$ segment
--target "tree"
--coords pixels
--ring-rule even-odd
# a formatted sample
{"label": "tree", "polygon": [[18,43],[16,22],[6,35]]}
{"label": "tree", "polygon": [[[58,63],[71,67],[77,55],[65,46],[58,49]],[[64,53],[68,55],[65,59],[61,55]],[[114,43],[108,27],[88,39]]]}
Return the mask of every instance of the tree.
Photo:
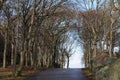
{"label": "tree", "polygon": [[[117,3],[114,2],[114,0],[107,1],[99,0],[89,0],[91,1],[84,0],[83,3],[79,4],[83,9],[77,12],[78,14],[77,13],[78,18],[77,19],[78,21],[77,26],[78,34],[80,38],[83,42],[84,48],[85,53],[84,51],[85,66],[87,67],[91,67],[92,70],[92,64],[95,57],[101,53],[103,53],[105,49],[106,50],[109,51],[109,56],[112,57],[113,57],[113,54],[116,41],[117,38],[116,37],[119,32],[118,33],[119,27],[119,13],[119,2],[118,0],[116,1]],[[97,3],[96,4],[96,5],[93,4]],[[109,2],[110,6],[108,4]]]}

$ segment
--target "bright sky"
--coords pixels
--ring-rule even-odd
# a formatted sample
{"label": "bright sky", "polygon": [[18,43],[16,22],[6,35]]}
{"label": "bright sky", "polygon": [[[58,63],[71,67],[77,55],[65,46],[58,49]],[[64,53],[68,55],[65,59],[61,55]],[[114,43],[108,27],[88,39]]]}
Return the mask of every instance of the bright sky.
{"label": "bright sky", "polygon": [[69,68],[83,68],[84,66],[84,64],[82,63],[84,63],[82,59],[83,59],[83,51],[79,49],[81,49],[79,46],[76,50],[75,54],[70,58],[70,63]]}
{"label": "bright sky", "polygon": [[[83,68],[84,67],[84,63],[82,59],[83,59],[83,52],[81,47],[79,45],[76,49],[76,51],[70,58],[69,68]],[[66,66],[65,67],[66,69]]]}
{"label": "bright sky", "polygon": [[[70,37],[69,35],[70,39],[69,37],[70,41],[74,41],[73,46],[73,54],[70,58],[69,68],[83,68],[84,66],[83,57],[83,53],[82,44],[81,46],[80,42],[78,42],[79,37],[78,36],[76,32],[70,32]],[[68,44],[67,46],[69,46]]]}

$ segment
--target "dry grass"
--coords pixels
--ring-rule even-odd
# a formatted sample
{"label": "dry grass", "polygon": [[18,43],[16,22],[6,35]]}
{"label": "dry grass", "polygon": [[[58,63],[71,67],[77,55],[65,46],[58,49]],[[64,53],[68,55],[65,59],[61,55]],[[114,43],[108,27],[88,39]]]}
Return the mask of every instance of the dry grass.
{"label": "dry grass", "polygon": [[95,80],[93,74],[92,76],[92,72],[91,74],[88,68],[83,68],[82,71],[83,69],[83,74],[90,80]]}
{"label": "dry grass", "polygon": [[28,67],[24,67],[24,69],[22,73],[22,76],[20,77],[13,77],[12,74],[13,68],[14,67],[10,66],[6,68],[0,68],[0,80],[25,80],[25,78],[34,74],[40,71],[45,70],[43,69],[31,70],[32,69]]}
{"label": "dry grass", "polygon": [[108,77],[105,77],[109,80],[120,80],[120,58],[119,60],[110,65],[108,70],[106,72],[106,76]]}

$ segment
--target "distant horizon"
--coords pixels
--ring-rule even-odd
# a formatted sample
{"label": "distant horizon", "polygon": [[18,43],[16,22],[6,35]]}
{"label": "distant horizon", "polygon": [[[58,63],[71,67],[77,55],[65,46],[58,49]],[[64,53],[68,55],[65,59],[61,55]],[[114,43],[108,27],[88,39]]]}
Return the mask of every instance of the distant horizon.
{"label": "distant horizon", "polygon": [[[74,50],[77,50],[75,52],[70,58],[69,68],[84,68],[85,66],[84,67],[83,56],[84,56],[82,48],[80,46],[76,46],[78,47]],[[65,68],[68,68],[66,66],[65,64]]]}

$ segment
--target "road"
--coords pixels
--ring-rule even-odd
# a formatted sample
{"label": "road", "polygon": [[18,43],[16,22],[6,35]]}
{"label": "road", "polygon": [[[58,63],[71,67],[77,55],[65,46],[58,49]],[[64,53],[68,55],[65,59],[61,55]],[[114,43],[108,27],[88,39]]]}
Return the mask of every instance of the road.
{"label": "road", "polygon": [[38,73],[32,76],[27,78],[26,80],[89,80],[82,74],[82,70],[80,69],[60,69],[56,68],[58,69],[49,69]]}

